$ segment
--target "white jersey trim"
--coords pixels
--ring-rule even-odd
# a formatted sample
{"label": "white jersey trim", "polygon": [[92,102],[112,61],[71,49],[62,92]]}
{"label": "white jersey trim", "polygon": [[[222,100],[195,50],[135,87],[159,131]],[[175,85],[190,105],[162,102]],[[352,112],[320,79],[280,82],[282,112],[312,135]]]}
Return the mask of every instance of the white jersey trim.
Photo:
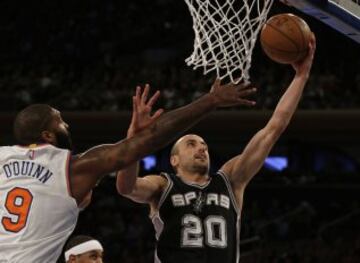
{"label": "white jersey trim", "polygon": [[13,145],[16,147],[24,149],[35,149],[35,148],[37,149],[43,147],[50,146],[55,147],[54,145],[47,143],[41,143],[43,144],[38,144],[22,145]]}
{"label": "white jersey trim", "polygon": [[187,182],[180,177],[182,176],[176,175],[181,181],[182,182],[187,185],[193,187],[195,187],[199,189],[203,189],[207,187],[210,184],[211,180],[211,176],[209,179],[206,183],[202,184],[199,184]]}
{"label": "white jersey trim", "polygon": [[241,219],[241,212],[239,208],[230,182],[226,173],[221,170],[219,170],[218,173],[223,179],[227,187],[228,191],[230,195],[230,198],[232,202],[237,215],[236,222],[236,263],[239,263],[240,259],[240,239]]}
{"label": "white jersey trim", "polygon": [[70,165],[71,157],[71,153],[69,150],[68,154],[67,159],[65,163],[65,172],[67,188],[69,196],[72,197],[72,191],[70,181]]}
{"label": "white jersey trim", "polygon": [[167,181],[167,185],[160,198],[159,202],[157,206],[157,211],[159,211],[162,205],[169,193],[173,186],[173,182],[169,175],[166,173],[162,173],[166,178],[168,182]]}
{"label": "white jersey trim", "polygon": [[157,249],[156,247],[154,254],[154,263],[161,263],[161,261],[158,256],[157,253]]}
{"label": "white jersey trim", "polygon": [[[155,230],[155,236],[157,241],[159,241],[159,239],[163,231],[164,227],[164,223],[160,216],[159,212],[156,212],[152,218],[152,222]],[[156,246],[154,253],[154,262],[157,263],[161,263],[161,261],[158,256],[157,253],[157,248]],[[156,245],[157,247],[157,244]]]}
{"label": "white jersey trim", "polygon": [[236,263],[239,263],[240,261],[240,237],[241,223],[240,214],[237,215],[236,230]]}
{"label": "white jersey trim", "polygon": [[239,216],[241,213],[241,212],[238,205],[237,201],[230,182],[227,175],[221,170],[220,169],[217,173],[222,177],[227,187],[228,191],[230,195],[230,198],[232,202],[236,212]]}
{"label": "white jersey trim", "polygon": [[66,182],[68,195],[74,202],[79,211],[82,209],[79,206],[81,202],[78,204],[76,199],[74,198],[72,194],[72,190],[70,182],[70,175],[71,177],[70,171],[70,167],[71,163],[72,155],[71,151],[68,151],[68,155],[65,164],[65,173],[66,179],[65,177]]}
{"label": "white jersey trim", "polygon": [[173,186],[173,182],[170,177],[167,173],[160,173],[165,176],[167,180],[167,184],[164,191],[163,191],[161,195],[158,203],[156,206],[156,210],[154,211],[153,212],[151,208],[149,216],[151,220],[158,214],[162,205],[169,193]]}

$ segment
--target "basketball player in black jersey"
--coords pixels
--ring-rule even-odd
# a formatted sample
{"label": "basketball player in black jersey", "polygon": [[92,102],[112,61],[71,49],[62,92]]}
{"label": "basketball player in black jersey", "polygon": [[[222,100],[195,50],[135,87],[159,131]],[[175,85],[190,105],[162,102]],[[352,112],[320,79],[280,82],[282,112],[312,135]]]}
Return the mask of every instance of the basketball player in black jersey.
{"label": "basketball player in black jersey", "polygon": [[[242,208],[244,191],[250,180],[260,169],[273,146],[288,125],[296,109],[309,76],[315,50],[315,36],[313,36],[309,48],[309,52],[306,58],[302,61],[292,65],[296,72],[293,80],[279,102],[271,118],[265,127],[258,132],[250,141],[242,153],[225,163],[216,174],[209,174],[209,155],[207,146],[203,139],[196,135],[187,135],[179,139],[172,148],[170,160],[176,174],[149,175],[142,178],[137,178],[137,164],[118,172],[117,181],[117,188],[119,193],[137,202],[149,204],[151,216],[156,232],[157,244],[155,254],[155,262],[169,263],[184,262],[224,263],[239,262],[240,217]],[[137,123],[133,121],[128,130],[132,133]]]}

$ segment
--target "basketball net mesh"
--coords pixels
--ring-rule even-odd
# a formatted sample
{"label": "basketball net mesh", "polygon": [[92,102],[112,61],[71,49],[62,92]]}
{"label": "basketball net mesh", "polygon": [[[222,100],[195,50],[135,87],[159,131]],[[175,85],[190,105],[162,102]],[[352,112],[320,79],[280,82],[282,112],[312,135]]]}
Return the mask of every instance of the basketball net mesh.
{"label": "basketball net mesh", "polygon": [[262,26],[265,22],[269,11],[274,0],[184,0],[189,8],[193,21],[193,28],[195,33],[194,50],[191,56],[186,59],[187,66],[192,66],[194,70],[203,66],[204,75],[212,71],[216,71],[218,78],[223,79],[229,76],[231,83],[248,82],[251,64],[251,57],[253,49],[255,45],[257,36]]}

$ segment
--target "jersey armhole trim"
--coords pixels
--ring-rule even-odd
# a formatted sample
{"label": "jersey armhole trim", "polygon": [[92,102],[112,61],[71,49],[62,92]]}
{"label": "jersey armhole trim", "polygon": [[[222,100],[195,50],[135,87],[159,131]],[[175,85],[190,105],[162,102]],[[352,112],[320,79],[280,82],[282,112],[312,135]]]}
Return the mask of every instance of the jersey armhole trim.
{"label": "jersey armhole trim", "polygon": [[167,185],[161,196],[159,200],[159,202],[157,206],[157,210],[159,211],[162,205],[169,193],[172,188],[173,184],[173,182],[169,175],[166,173],[162,173],[160,174],[167,178]]}
{"label": "jersey armhole trim", "polygon": [[238,206],[238,204],[236,200],[235,195],[232,188],[231,184],[226,174],[226,173],[221,170],[217,170],[219,171],[217,172],[223,179],[225,183],[227,188],[230,195],[230,198],[232,202],[234,207],[237,214],[240,215],[240,210]]}
{"label": "jersey armhole trim", "polygon": [[167,185],[165,189],[162,193],[161,195],[155,211],[150,210],[149,218],[152,220],[157,216],[160,218],[160,209],[162,205],[169,193],[172,188],[173,184],[173,182],[170,177],[167,173],[162,173],[159,175],[165,177],[167,181]]}
{"label": "jersey armhole trim", "polygon": [[25,149],[36,149],[41,147],[48,146],[50,145],[54,147],[54,146],[48,143],[32,143],[34,144],[22,145],[19,144],[15,145],[14,146]]}
{"label": "jersey armhole trim", "polygon": [[72,193],[72,191],[70,181],[70,173],[71,157],[71,152],[69,151],[67,155],[66,161],[65,164],[65,172],[67,187],[68,192],[69,196],[73,198]]}

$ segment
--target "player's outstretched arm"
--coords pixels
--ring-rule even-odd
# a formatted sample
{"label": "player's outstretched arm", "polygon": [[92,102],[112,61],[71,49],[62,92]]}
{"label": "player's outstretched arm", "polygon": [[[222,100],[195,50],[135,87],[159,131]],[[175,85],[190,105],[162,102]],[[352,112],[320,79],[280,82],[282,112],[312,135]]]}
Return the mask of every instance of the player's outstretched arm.
{"label": "player's outstretched arm", "polygon": [[[162,109],[158,109],[152,116],[152,108],[154,104],[160,96],[160,92],[158,90],[148,101],[148,96],[150,87],[147,83],[142,93],[141,87],[137,86],[135,96],[132,97],[133,110],[131,122],[127,132],[127,138],[131,138],[146,128],[153,123],[159,118],[163,111]],[[117,190],[120,194],[125,195],[131,193],[135,186],[136,181],[138,174],[139,164],[137,160],[136,162],[128,166],[124,169],[117,172],[116,179],[117,177],[116,184]]]}
{"label": "player's outstretched arm", "polygon": [[210,93],[207,94],[190,104],[164,114],[153,124],[132,138],[124,140],[114,144],[102,145],[97,146],[80,155],[72,161],[70,168],[71,170],[71,186],[73,194],[76,200],[81,201],[84,196],[93,188],[101,177],[108,173],[120,170],[147,155],[163,147],[177,137],[180,133],[185,131],[197,122],[208,113],[217,108],[222,106],[251,105],[255,103],[243,98],[255,92],[253,88],[233,84],[221,85],[219,81],[216,81]]}
{"label": "player's outstretched arm", "polygon": [[[117,173],[117,180],[116,184],[118,193],[131,199],[134,201],[142,203],[155,203],[156,198],[160,196],[163,188],[166,184],[166,180],[159,176],[148,176],[144,178],[137,178],[138,172],[138,166],[137,163],[131,165]],[[133,100],[133,112],[132,121],[127,135],[133,136],[147,126],[145,124],[150,123],[153,118],[150,114],[151,108],[155,101],[155,99],[151,98],[148,103],[146,100],[148,91],[146,90],[148,87],[144,89],[145,99],[138,89],[136,95]],[[212,89],[214,89],[221,84],[218,79]],[[254,104],[250,101],[247,101],[248,104]]]}
{"label": "player's outstretched arm", "polygon": [[250,180],[260,169],[273,146],[288,125],[297,107],[305,85],[308,79],[313,60],[315,49],[316,47],[315,36],[313,35],[309,48],[309,52],[306,58],[301,62],[292,65],[296,72],[295,77],[280,100],[271,118],[265,127],[256,134],[250,141],[241,155],[235,157],[226,163],[221,169],[228,175],[235,190],[243,190]]}
{"label": "player's outstretched arm", "polygon": [[130,199],[135,202],[140,203],[152,204],[156,206],[167,184],[167,180],[159,175],[148,175],[141,178],[137,177],[133,186],[130,191],[121,192],[118,187],[118,192],[122,195]]}

